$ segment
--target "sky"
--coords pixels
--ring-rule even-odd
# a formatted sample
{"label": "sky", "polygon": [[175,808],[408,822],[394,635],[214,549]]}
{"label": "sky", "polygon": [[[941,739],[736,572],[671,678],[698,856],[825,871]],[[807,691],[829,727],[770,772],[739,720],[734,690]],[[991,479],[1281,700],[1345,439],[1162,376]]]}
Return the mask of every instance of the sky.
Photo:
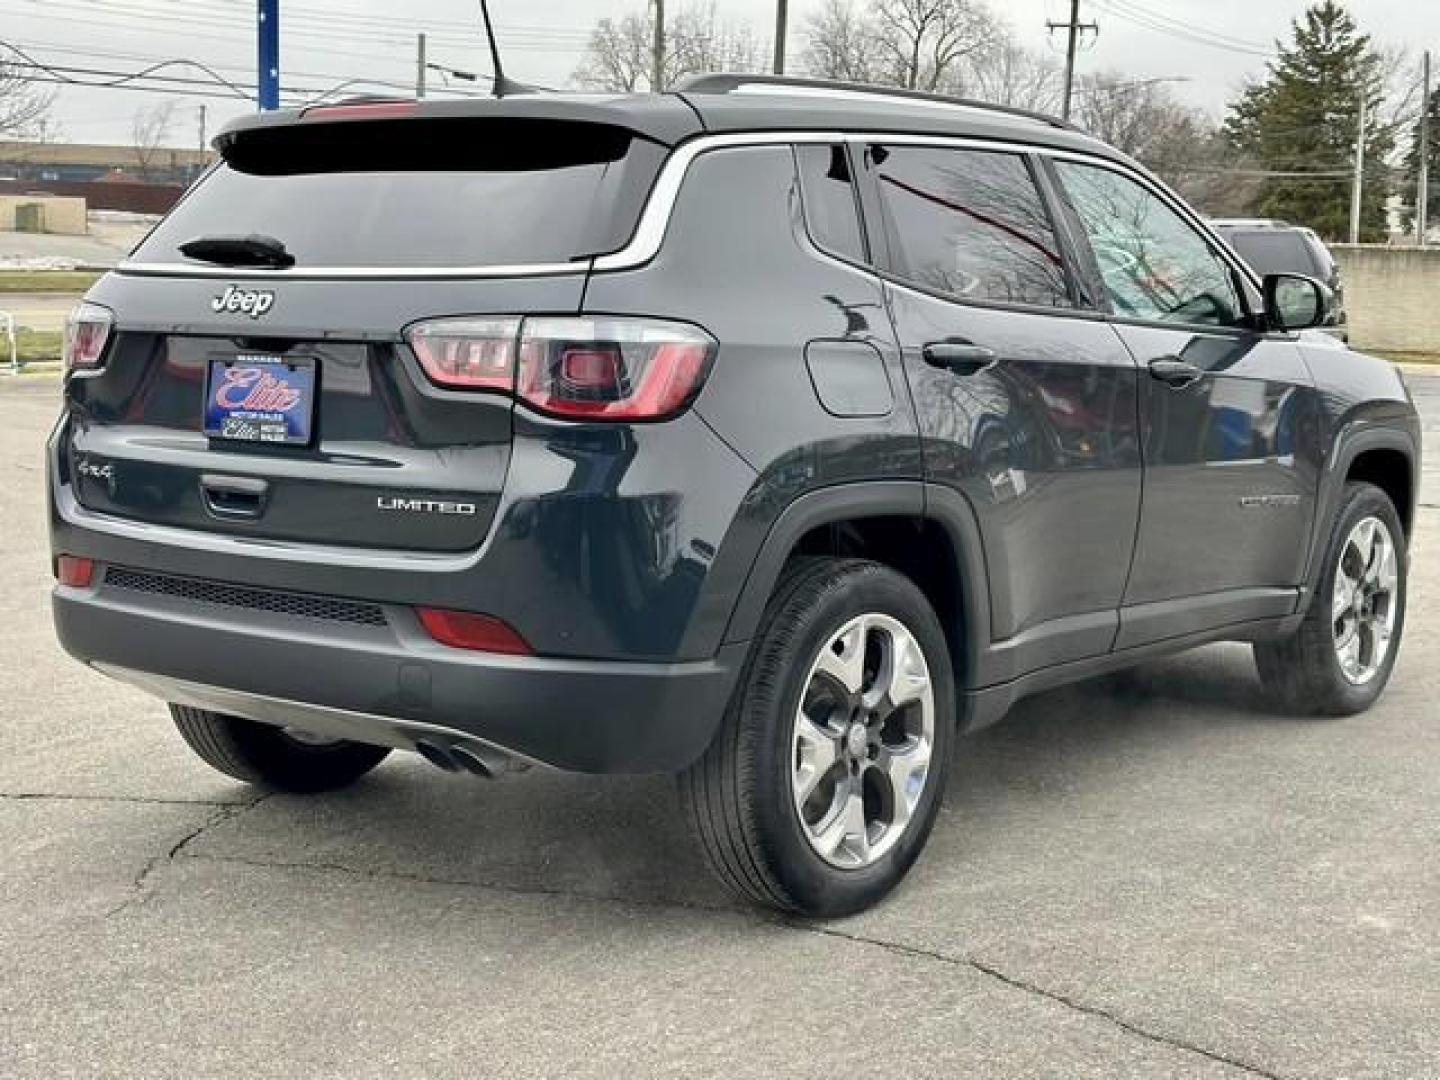
{"label": "sky", "polygon": [[[181,58],[206,63],[231,80],[254,83],[254,0],[0,0],[0,40],[24,50],[36,63],[73,69],[70,78],[97,79],[135,72],[153,62]],[[1099,35],[1086,35],[1079,70],[1118,70],[1136,78],[1173,78],[1176,95],[1219,116],[1247,78],[1263,74],[1266,55],[1304,5],[1302,0],[1081,0],[1082,20],[1099,23]],[[416,32],[428,32],[430,59],[455,69],[485,71],[490,67],[473,0],[282,0],[282,83],[317,94],[349,79],[370,78],[414,89]],[[589,30],[599,18],[635,11],[644,0],[490,0],[509,75],[546,86],[565,86],[582,55]],[[193,147],[199,142],[202,104],[207,136],[222,122],[255,107],[239,98],[183,96],[116,88],[84,88],[59,84],[54,116],[66,141],[128,143],[136,112],[169,100],[175,103],[168,144]],[[1351,14],[1382,44],[1407,48],[1415,57],[1427,46],[1440,51],[1440,4],[1429,0],[1349,0]],[[990,0],[990,8],[1005,19],[1023,44],[1063,55],[1063,33],[1047,34],[1046,21],[1066,19],[1070,0]],[[774,0],[713,0],[720,18],[750,23],[767,40],[773,30]],[[801,51],[805,18],[822,0],[791,0],[791,55]],[[180,77],[202,79],[200,72],[175,70]],[[688,0],[669,0],[672,12]]]}

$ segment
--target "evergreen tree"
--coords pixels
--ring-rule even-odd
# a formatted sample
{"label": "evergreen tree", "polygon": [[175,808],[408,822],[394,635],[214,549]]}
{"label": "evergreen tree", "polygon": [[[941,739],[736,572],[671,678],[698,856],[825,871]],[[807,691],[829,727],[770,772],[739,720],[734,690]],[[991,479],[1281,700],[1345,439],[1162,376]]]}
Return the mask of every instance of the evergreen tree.
{"label": "evergreen tree", "polygon": [[[1334,172],[1353,167],[1361,98],[1367,110],[1366,164],[1361,221],[1361,240],[1383,240],[1386,226],[1384,203],[1388,193],[1386,158],[1394,151],[1394,132],[1377,121],[1383,97],[1382,63],[1368,36],[1360,33],[1353,19],[1337,0],[1320,0],[1293,23],[1293,42],[1279,45],[1277,57],[1269,63],[1265,80],[1249,87],[1231,107],[1224,130],[1233,147],[1270,172]],[[1352,185],[1344,177],[1274,177],[1266,178],[1256,203],[1260,214],[1311,227],[1330,239],[1348,236]]]}
{"label": "evergreen tree", "polygon": [[[1429,176],[1427,221],[1430,228],[1440,227],[1440,88],[1432,91],[1424,118],[1417,120],[1412,135],[1410,149],[1405,160],[1406,189],[1404,193],[1407,204],[1414,209],[1418,199],[1418,181],[1420,150],[1420,124],[1428,124],[1430,140],[1428,148],[1428,172]],[[1406,227],[1413,230],[1415,223],[1415,214],[1413,209],[1407,214]]]}

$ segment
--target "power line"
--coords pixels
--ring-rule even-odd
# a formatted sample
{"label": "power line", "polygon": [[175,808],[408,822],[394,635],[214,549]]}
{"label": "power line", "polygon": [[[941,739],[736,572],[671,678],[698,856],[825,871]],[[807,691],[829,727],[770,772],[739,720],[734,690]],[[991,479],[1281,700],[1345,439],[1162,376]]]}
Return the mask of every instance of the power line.
{"label": "power line", "polygon": [[[27,49],[72,56],[151,63],[159,62],[162,58],[156,56],[121,50],[101,49],[80,49],[48,42],[25,40],[11,42]],[[340,73],[288,70],[288,76],[295,78],[339,82],[352,76]],[[253,71],[253,65],[229,64],[213,62],[206,62],[217,71],[250,75]],[[373,78],[365,78],[365,82],[370,85],[396,89],[409,89],[410,84],[406,82]]]}
{"label": "power line", "polygon": [[1228,51],[1260,57],[1269,57],[1273,55],[1273,50],[1252,42],[1245,41],[1178,21],[1135,3],[1131,0],[1096,0],[1103,10],[1127,22],[1186,41]]}
{"label": "power line", "polygon": [[249,98],[245,91],[233,82],[203,63],[187,59],[173,59],[157,62],[138,72],[132,73],[114,73],[111,81],[93,81],[62,75],[59,69],[41,63],[22,49],[0,39],[0,47],[22,58],[25,64],[12,64],[12,66],[26,66],[43,70],[75,85],[96,87],[117,86],[149,77],[153,79],[167,78],[154,73],[172,67],[187,67],[199,70],[210,76],[214,82],[229,89],[242,98]]}
{"label": "power line", "polygon": [[[164,23],[198,27],[203,30],[230,29],[237,31],[236,42],[248,41],[254,25],[228,5],[206,10],[202,0],[194,0],[178,10],[167,5],[152,6],[154,0],[108,0],[102,17],[91,5],[68,0],[44,0],[44,18],[48,22],[63,21],[113,25],[129,29],[142,22],[147,33],[163,28]],[[292,15],[286,10],[287,37],[400,44],[411,45],[414,31],[390,19],[376,25],[336,23],[333,17],[309,17],[299,13]],[[569,52],[582,47],[589,40],[588,33],[577,30],[554,30],[536,29],[506,34],[505,48],[517,51]],[[435,41],[463,48],[483,48],[483,42],[473,30],[467,33],[448,31],[430,34]],[[81,14],[83,19],[54,15],[56,10]],[[31,6],[36,0],[26,0],[25,6]]]}

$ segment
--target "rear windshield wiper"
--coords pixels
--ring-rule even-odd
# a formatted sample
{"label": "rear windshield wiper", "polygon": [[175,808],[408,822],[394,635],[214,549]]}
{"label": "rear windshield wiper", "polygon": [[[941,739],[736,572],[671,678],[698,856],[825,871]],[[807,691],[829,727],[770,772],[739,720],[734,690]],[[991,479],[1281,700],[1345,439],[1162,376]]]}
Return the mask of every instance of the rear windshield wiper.
{"label": "rear windshield wiper", "polygon": [[295,260],[280,240],[265,235],[253,234],[244,236],[202,236],[179,245],[179,250],[189,258],[221,265],[244,267],[256,266],[283,269],[294,265]]}

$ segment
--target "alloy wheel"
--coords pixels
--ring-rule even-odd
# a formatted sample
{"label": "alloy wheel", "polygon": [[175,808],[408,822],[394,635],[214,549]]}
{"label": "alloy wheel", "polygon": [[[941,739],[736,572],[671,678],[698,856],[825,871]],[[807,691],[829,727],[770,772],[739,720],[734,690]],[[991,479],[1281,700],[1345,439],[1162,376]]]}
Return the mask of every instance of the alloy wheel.
{"label": "alloy wheel", "polygon": [[886,854],[903,835],[925,791],[930,774],[935,731],[935,704],[930,672],[918,640],[898,619],[874,612],[852,618],[829,637],[811,665],[793,727],[791,781],[794,804],[808,842],[821,858],[838,868],[857,869],[869,866]]}

